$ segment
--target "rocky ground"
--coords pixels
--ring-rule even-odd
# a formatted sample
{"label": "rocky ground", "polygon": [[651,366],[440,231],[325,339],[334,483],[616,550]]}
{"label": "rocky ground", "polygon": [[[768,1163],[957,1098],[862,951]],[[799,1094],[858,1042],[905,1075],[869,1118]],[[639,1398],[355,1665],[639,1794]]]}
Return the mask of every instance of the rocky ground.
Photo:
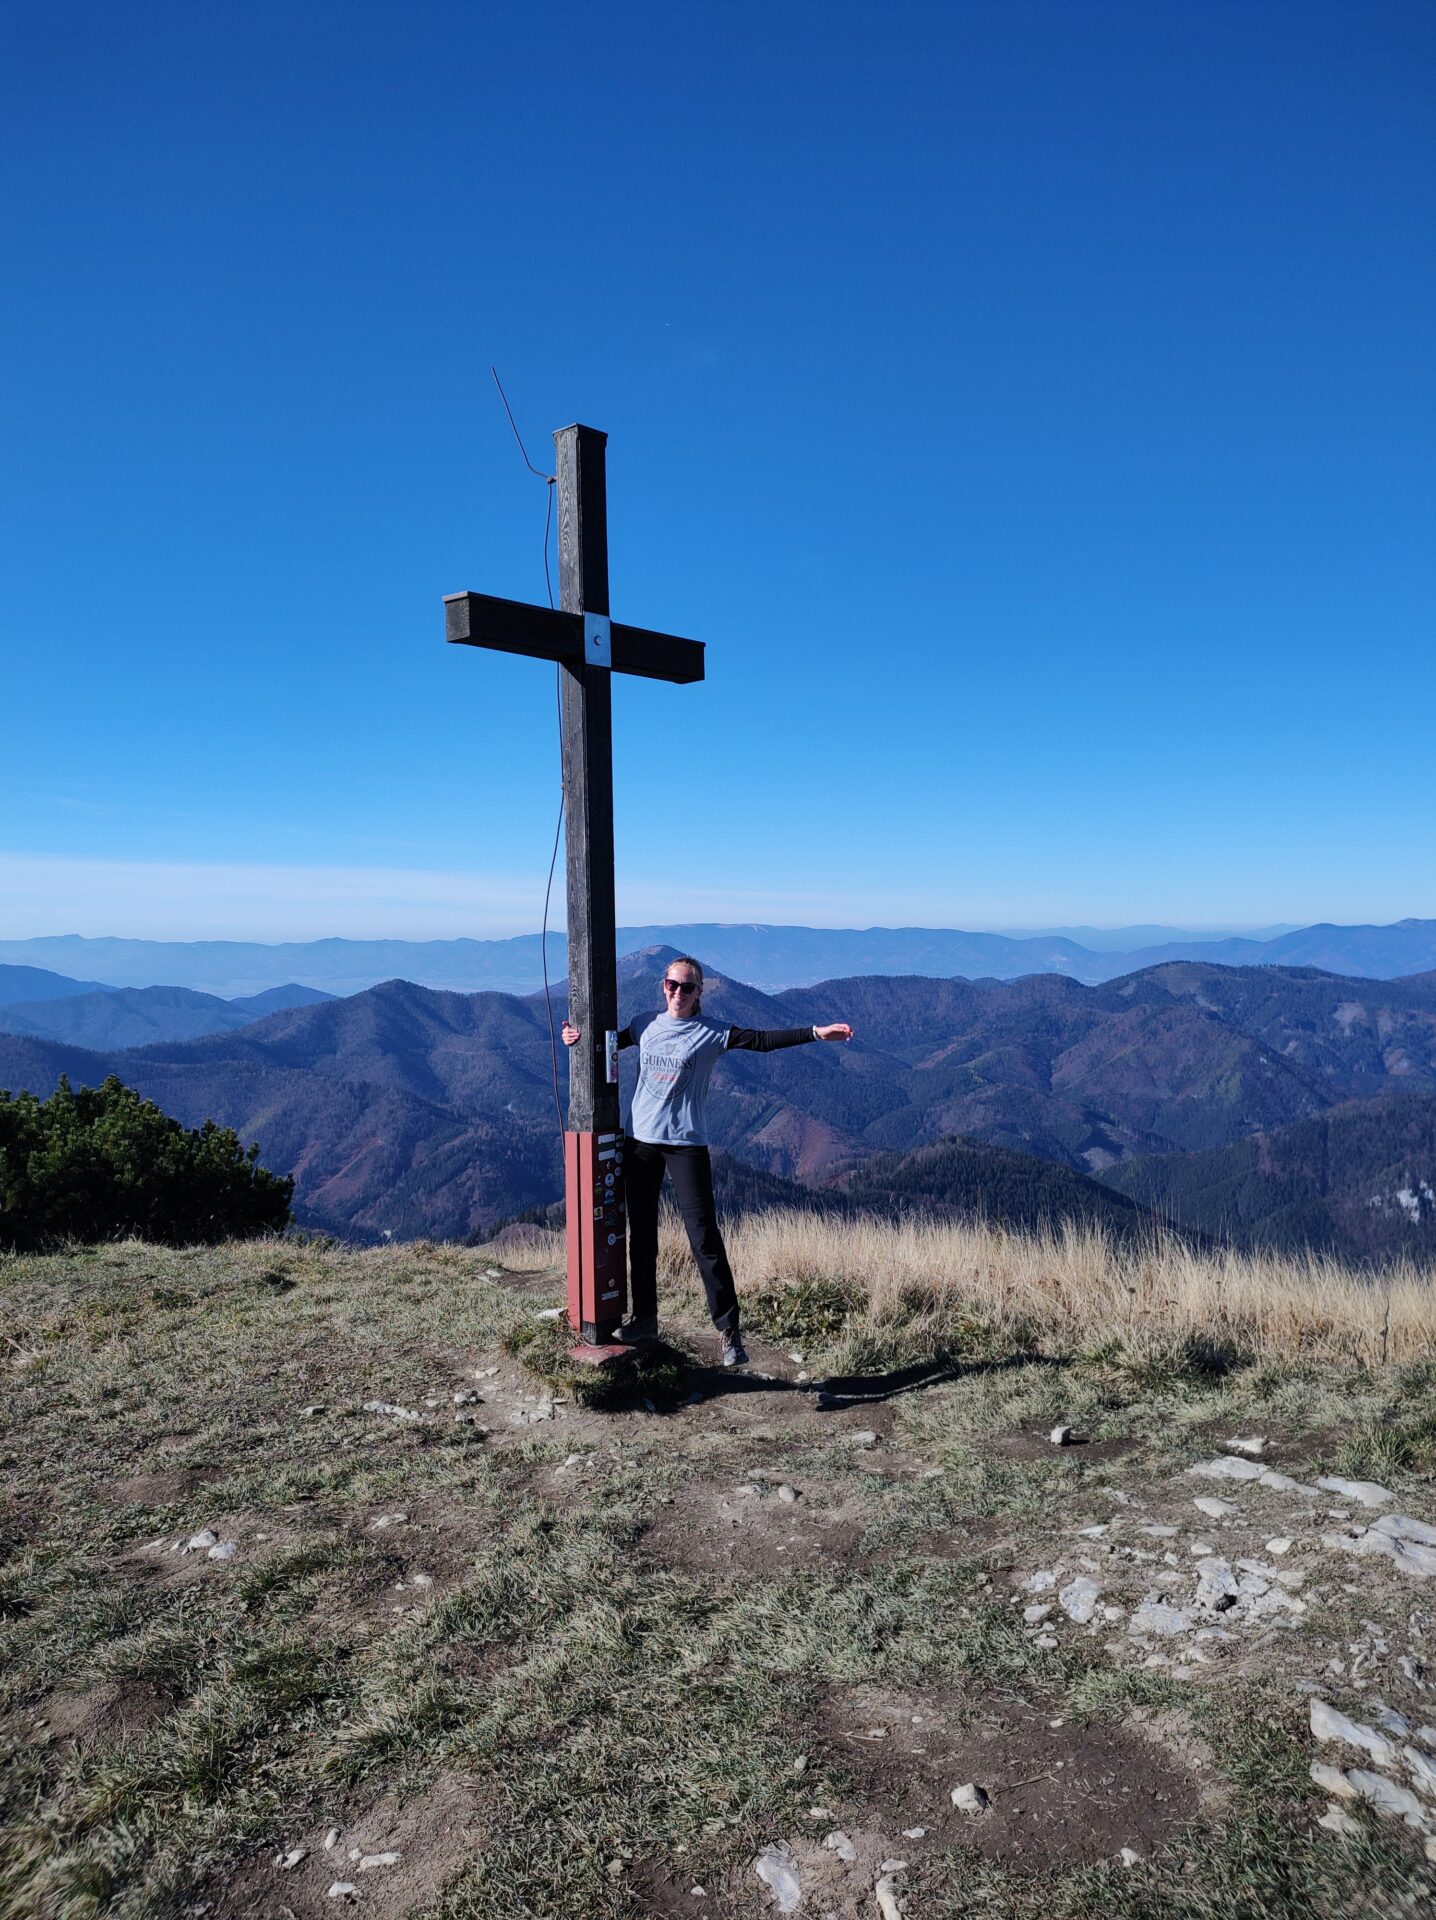
{"label": "rocky ground", "polygon": [[976,1328],[966,1351],[836,1372],[833,1329],[772,1312],[745,1374],[729,1374],[681,1295],[665,1347],[598,1381],[564,1367],[552,1275],[512,1274],[456,1248],[347,1253],[288,1245],[186,1254],[131,1247],[6,1264],[0,1279],[10,1371],[0,1513],[0,1694],[6,1775],[0,1905],[21,1920],[104,1914],[295,1920],[348,1911],[386,1917],[865,1916],[1337,1916],[1428,1912],[1436,1895],[1436,1366],[1380,1371],[986,1350]]}

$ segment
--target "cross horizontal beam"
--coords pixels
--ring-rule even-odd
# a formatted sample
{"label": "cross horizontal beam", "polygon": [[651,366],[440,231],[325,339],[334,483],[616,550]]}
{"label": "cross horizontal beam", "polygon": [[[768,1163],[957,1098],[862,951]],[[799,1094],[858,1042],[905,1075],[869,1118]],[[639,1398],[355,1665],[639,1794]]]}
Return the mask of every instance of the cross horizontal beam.
{"label": "cross horizontal beam", "polygon": [[[446,637],[449,643],[463,644],[579,666],[584,662],[584,621],[581,613],[561,611],[471,592],[445,596]],[[704,679],[704,645],[700,642],[613,622],[611,628],[611,662],[614,671],[681,684],[695,683]]]}

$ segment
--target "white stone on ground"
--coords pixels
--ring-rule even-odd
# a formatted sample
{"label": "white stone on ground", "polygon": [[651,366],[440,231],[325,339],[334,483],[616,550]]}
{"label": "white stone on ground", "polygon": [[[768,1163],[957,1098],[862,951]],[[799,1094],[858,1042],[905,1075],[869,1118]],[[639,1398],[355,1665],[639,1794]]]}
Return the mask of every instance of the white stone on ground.
{"label": "white stone on ground", "polygon": [[339,1842],[342,1832],[336,1827],[332,1827],[326,1835],[323,1845],[325,1850],[332,1850]]}
{"label": "white stone on ground", "polygon": [[853,1862],[856,1857],[856,1850],[849,1836],[841,1830],[834,1830],[825,1836],[822,1843],[825,1848],[835,1853],[837,1857],[845,1862]]}
{"label": "white stone on ground", "polygon": [[1419,1578],[1436,1578],[1436,1548],[1398,1538],[1374,1526],[1356,1533],[1323,1534],[1321,1543],[1336,1550],[1359,1556],[1377,1554],[1390,1558],[1398,1570]]}
{"label": "white stone on ground", "polygon": [[1147,1595],[1132,1615],[1129,1624],[1129,1633],[1136,1635],[1151,1633],[1163,1637],[1170,1637],[1191,1630],[1196,1622],[1189,1612],[1169,1605],[1160,1594]]}
{"label": "white stone on ground", "polygon": [[1309,1701],[1310,1728],[1313,1735],[1318,1741],[1339,1741],[1366,1752],[1381,1766],[1394,1766],[1397,1756],[1396,1749],[1391,1741],[1371,1727],[1354,1722],[1319,1696],[1313,1695]]}
{"label": "white stone on ground", "polygon": [[1285,1555],[1290,1549],[1293,1543],[1292,1538],[1285,1536],[1278,1536],[1265,1541],[1265,1550],[1277,1556]]}
{"label": "white stone on ground", "polygon": [[1072,1444],[1074,1437],[1072,1427],[1064,1425],[1058,1425],[1051,1430],[1049,1437],[1050,1443],[1058,1447],[1065,1447]]}
{"label": "white stone on ground", "polygon": [[232,1540],[222,1540],[209,1548],[206,1557],[211,1560],[220,1561],[226,1561],[234,1558],[237,1552],[237,1543]]}
{"label": "white stone on ground", "polygon": [[1388,1535],[1400,1541],[1436,1547],[1436,1526],[1432,1526],[1404,1515],[1383,1515],[1373,1523],[1371,1531]]}
{"label": "white stone on ground", "polygon": [[903,1837],[910,1839],[921,1839],[925,1837],[927,1831],[924,1827],[919,1826],[903,1830]]}
{"label": "white stone on ground", "polygon": [[796,1489],[788,1484],[784,1483],[777,1488],[777,1496],[780,1501],[786,1504],[795,1504],[799,1497]]}
{"label": "white stone on ground", "polygon": [[1314,1784],[1336,1799],[1352,1799],[1357,1797],[1356,1791],[1342,1770],[1322,1761],[1312,1761],[1309,1770],[1309,1775]]}
{"label": "white stone on ground", "polygon": [[296,1847],[277,1857],[276,1863],[282,1871],[290,1871],[307,1857],[307,1849],[303,1847]]}
{"label": "white stone on ground", "polygon": [[1224,1456],[1192,1467],[1188,1471],[1191,1476],[1242,1481],[1259,1479],[1264,1470],[1255,1462],[1232,1456]]}
{"label": "white stone on ground", "polygon": [[954,1787],[951,1791],[951,1801],[954,1806],[966,1814],[975,1815],[985,1810],[990,1805],[990,1797],[982,1787],[973,1783],[965,1783]]}
{"label": "white stone on ground", "polygon": [[1070,1619],[1080,1625],[1090,1621],[1096,1608],[1100,1595],[1100,1590],[1095,1582],[1086,1576],[1078,1576],[1058,1593],[1059,1603]]}
{"label": "white stone on ground", "polygon": [[417,1422],[422,1418],[418,1412],[393,1403],[377,1400],[363,1403],[363,1411],[380,1414],[394,1418],[402,1422]]}
{"label": "white stone on ground", "polygon": [[1046,1570],[1040,1570],[1027,1577],[1021,1584],[1022,1590],[1034,1593],[1048,1591],[1056,1585],[1056,1573]]}
{"label": "white stone on ground", "polygon": [[1416,1747],[1408,1743],[1402,1751],[1412,1778],[1419,1789],[1429,1797],[1436,1798],[1436,1761]]}
{"label": "white stone on ground", "polygon": [[801,1884],[799,1867],[787,1846],[781,1843],[765,1849],[754,1861],[754,1872],[770,1889],[779,1912],[790,1913],[797,1910],[801,1897]]}
{"label": "white stone on ground", "polygon": [[1221,1520],[1234,1514],[1239,1510],[1234,1503],[1212,1496],[1205,1496],[1194,1499],[1195,1507],[1209,1518]]}
{"label": "white stone on ground", "polygon": [[1198,1581],[1196,1599],[1198,1605],[1210,1611],[1223,1611],[1235,1605],[1241,1594],[1241,1587],[1229,1563],[1220,1557],[1212,1557],[1198,1563]]}
{"label": "white stone on ground", "polygon": [[336,1881],[330,1885],[327,1891],[327,1898],[334,1900],[344,1898],[351,1898],[357,1896],[357,1888],[354,1883],[346,1881]]}
{"label": "white stone on ground", "polygon": [[1322,1476],[1315,1482],[1319,1488],[1369,1508],[1385,1505],[1392,1497],[1390,1491],[1375,1483],[1349,1480],[1334,1476]]}
{"label": "white stone on ground", "polygon": [[897,1894],[895,1878],[892,1874],[884,1874],[877,1880],[874,1891],[877,1904],[882,1920],[902,1920],[902,1907]]}
{"label": "white stone on ground", "polygon": [[1401,1818],[1407,1825],[1424,1832],[1427,1826],[1427,1812],[1416,1796],[1380,1774],[1361,1769],[1352,1769],[1348,1777],[1358,1793],[1386,1817]]}
{"label": "white stone on ground", "polygon": [[207,1551],[218,1543],[218,1537],[210,1528],[204,1528],[192,1535],[187,1542],[185,1551]]}
{"label": "white stone on ground", "polygon": [[1023,1614],[1024,1622],[1030,1625],[1036,1625],[1048,1617],[1053,1612],[1053,1604],[1049,1602],[1032,1604],[1024,1607]]}
{"label": "white stone on ground", "polygon": [[1362,1831],[1361,1825],[1338,1804],[1332,1803],[1316,1822],[1319,1827],[1346,1837],[1357,1837]]}
{"label": "white stone on ground", "polygon": [[1252,1459],[1258,1459],[1264,1454],[1267,1442],[1264,1437],[1248,1436],[1246,1437],[1234,1437],[1226,1441],[1225,1445],[1230,1452]]}
{"label": "white stone on ground", "polygon": [[388,1850],[379,1852],[361,1854],[358,1865],[361,1872],[395,1865],[399,1863],[401,1856],[397,1851]]}
{"label": "white stone on ground", "polygon": [[1140,1863],[1142,1856],[1135,1850],[1129,1847],[1123,1847],[1119,1852],[1118,1858],[1124,1866],[1129,1868]]}

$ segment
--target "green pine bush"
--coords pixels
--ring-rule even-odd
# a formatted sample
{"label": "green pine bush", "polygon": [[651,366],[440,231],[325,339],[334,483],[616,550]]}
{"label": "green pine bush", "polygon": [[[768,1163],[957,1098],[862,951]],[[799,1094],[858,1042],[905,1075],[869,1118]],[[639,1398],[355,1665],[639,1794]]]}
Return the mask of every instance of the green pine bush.
{"label": "green pine bush", "polygon": [[90,1242],[129,1237],[170,1245],[207,1244],[281,1231],[291,1219],[292,1178],[276,1176],[258,1165],[258,1144],[244,1150],[235,1132],[208,1119],[198,1130],[187,1130],[113,1075],[97,1088],[72,1089],[64,1076],[48,1100],[0,1091],[0,1249],[38,1251],[69,1241]]}

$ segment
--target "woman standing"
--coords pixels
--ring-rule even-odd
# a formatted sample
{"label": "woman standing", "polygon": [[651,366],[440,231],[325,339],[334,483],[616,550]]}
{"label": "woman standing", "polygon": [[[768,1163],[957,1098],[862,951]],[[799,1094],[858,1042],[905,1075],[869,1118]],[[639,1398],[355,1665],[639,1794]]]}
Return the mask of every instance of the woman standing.
{"label": "woman standing", "polygon": [[[614,1335],[621,1343],[638,1344],[657,1338],[657,1270],[659,1198],[665,1171],[670,1178],[703,1283],[711,1317],[722,1338],[722,1361],[728,1367],[746,1364],[735,1285],[716,1216],[710,1157],[704,1122],[704,1103],[714,1064],[723,1052],[736,1049],[763,1052],[819,1041],[847,1042],[854,1030],[845,1023],[780,1030],[757,1030],[725,1025],[702,1014],[703,971],[697,960],[685,955],[670,962],[663,978],[664,1012],[636,1017],[618,1036],[619,1047],[640,1046],[640,1072],[632,1107],[625,1159],[632,1316]],[[561,1036],[568,1047],[579,1041],[581,1031],[565,1020]]]}

